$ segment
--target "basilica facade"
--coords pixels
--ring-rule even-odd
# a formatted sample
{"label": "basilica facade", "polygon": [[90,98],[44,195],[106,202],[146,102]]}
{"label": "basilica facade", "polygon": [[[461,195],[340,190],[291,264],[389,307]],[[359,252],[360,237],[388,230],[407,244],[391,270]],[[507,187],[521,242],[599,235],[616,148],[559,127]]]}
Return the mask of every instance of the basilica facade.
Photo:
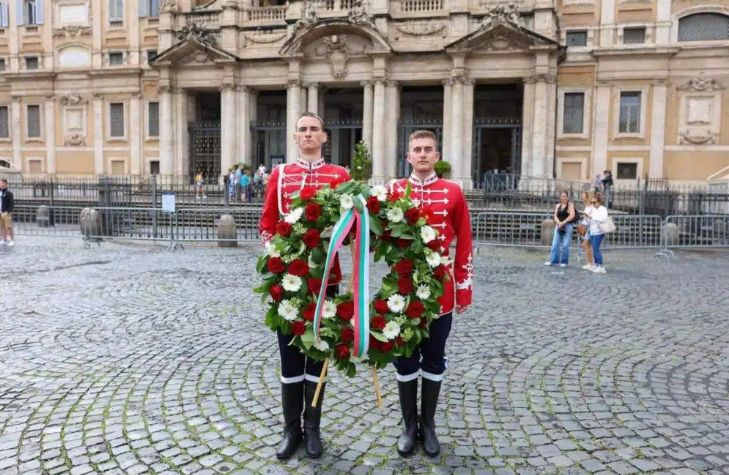
{"label": "basilica facade", "polygon": [[618,181],[633,182],[644,177],[699,183],[729,175],[729,0],[307,0],[271,1],[243,0],[0,0],[0,172],[65,176],[160,174],[186,180],[200,172],[212,181],[236,163],[271,166],[296,159],[293,131],[296,116],[307,110],[323,116],[329,137],[325,152],[330,161],[349,166],[356,142],[364,141],[372,157],[375,182],[406,175],[407,136],[416,129],[431,129],[439,136],[442,157],[451,164],[451,177],[467,187],[479,186],[489,174],[508,172],[533,177],[584,181],[609,168]]}

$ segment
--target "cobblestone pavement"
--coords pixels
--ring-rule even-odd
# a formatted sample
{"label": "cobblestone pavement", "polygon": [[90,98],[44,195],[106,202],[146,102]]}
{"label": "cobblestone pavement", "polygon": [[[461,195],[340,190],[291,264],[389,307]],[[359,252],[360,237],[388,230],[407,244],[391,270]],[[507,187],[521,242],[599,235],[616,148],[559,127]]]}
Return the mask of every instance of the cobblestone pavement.
{"label": "cobblestone pavement", "polygon": [[449,363],[437,419],[444,451],[436,460],[420,454],[401,460],[394,448],[399,424],[396,382],[391,368],[381,372],[385,407],[376,410],[369,374],[350,381],[335,373],[325,395],[322,431],[327,446],[324,458],[311,462],[301,450],[287,463],[277,463],[274,454],[280,431],[278,358],[275,340],[262,323],[262,305],[251,289],[257,281],[253,271],[257,245],[229,250],[188,246],[183,252],[169,252],[163,247],[108,243],[84,251],[78,241],[25,238],[13,250],[0,248],[0,473],[353,473],[629,473],[658,471],[683,474],[729,472],[729,253],[680,253],[677,262],[652,258],[652,251],[607,251],[608,275],[592,275],[573,267],[565,270],[544,267],[545,252],[483,248],[476,260],[476,302],[474,311],[457,319],[449,343]]}

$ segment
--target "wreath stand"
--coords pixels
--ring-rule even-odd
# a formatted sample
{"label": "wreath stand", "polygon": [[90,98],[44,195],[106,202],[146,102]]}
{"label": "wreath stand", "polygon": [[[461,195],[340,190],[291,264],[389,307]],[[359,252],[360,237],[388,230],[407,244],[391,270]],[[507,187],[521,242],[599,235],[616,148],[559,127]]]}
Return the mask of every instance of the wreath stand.
{"label": "wreath stand", "polygon": [[[323,364],[311,405],[313,407],[317,406],[321,390],[327,374],[329,363],[329,359],[326,359]],[[382,399],[381,390],[378,377],[377,369],[371,366],[370,370],[371,370],[376,399],[376,405],[378,408],[382,408]],[[353,288],[353,276],[350,278],[347,291],[351,292]],[[354,259],[354,245],[350,243],[350,249]]]}

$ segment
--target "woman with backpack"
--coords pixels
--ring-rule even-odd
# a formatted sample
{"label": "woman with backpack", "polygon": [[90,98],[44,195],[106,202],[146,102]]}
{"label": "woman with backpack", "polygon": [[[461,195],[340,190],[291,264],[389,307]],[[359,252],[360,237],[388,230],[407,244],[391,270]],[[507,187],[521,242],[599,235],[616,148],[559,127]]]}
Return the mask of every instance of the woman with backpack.
{"label": "woman with backpack", "polygon": [[569,257],[569,249],[574,223],[579,220],[579,214],[576,209],[574,203],[569,202],[569,196],[567,191],[560,192],[560,202],[556,204],[553,216],[555,227],[550,256],[550,260],[545,263],[546,267],[559,264],[562,268],[567,266]]}
{"label": "woman with backpack", "polygon": [[606,273],[600,248],[605,232],[610,232],[610,229],[606,230],[602,227],[608,222],[609,218],[607,209],[603,204],[603,199],[600,193],[596,193],[594,197],[590,200],[590,204],[595,208],[594,211],[586,211],[585,214],[590,220],[589,234],[594,256],[595,265],[591,272],[598,273]]}

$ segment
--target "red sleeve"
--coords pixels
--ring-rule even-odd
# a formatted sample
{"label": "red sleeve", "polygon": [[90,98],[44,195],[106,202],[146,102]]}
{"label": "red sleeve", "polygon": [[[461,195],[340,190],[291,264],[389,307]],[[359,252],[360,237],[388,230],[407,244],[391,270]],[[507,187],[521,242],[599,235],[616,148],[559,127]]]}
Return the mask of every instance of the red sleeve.
{"label": "red sleeve", "polygon": [[453,226],[455,231],[456,245],[456,251],[454,265],[454,272],[456,288],[456,305],[470,305],[472,302],[473,252],[472,245],[472,233],[468,206],[464,196],[460,188],[457,188],[457,199],[453,217]]}
{"label": "red sleeve", "polygon": [[259,234],[263,243],[270,241],[275,234],[276,225],[279,220],[278,186],[279,168],[277,165],[272,172],[269,178],[266,189],[265,198],[259,225]]}

